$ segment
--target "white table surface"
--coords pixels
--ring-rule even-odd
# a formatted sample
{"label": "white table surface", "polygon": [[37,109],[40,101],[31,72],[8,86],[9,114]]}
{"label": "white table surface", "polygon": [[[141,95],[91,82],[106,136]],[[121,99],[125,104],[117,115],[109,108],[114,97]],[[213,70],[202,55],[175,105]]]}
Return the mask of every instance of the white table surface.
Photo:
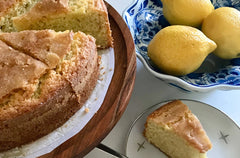
{"label": "white table surface", "polygon": [[[186,99],[197,100],[211,105],[217,108],[222,111],[226,114],[240,126],[240,90],[234,90],[228,91],[216,90],[204,93],[198,93],[194,92],[188,93],[182,91],[163,82],[156,78],[148,72],[138,58],[137,60],[137,68],[135,84],[131,98],[126,110],[122,116],[120,120],[108,135],[102,142],[104,144],[110,147],[119,152],[124,154],[125,150],[126,136],[131,124],[141,112],[150,106],[162,101],[174,99]],[[121,16],[123,11],[136,0],[105,0],[118,11]],[[98,149],[93,149],[89,154],[84,157],[87,158],[112,158],[113,156],[107,154]]]}

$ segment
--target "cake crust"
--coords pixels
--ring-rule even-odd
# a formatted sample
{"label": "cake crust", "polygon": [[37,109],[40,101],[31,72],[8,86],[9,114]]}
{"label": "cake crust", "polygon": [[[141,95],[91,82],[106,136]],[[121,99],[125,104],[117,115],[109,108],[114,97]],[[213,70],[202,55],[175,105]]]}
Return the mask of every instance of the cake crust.
{"label": "cake crust", "polygon": [[[4,42],[0,41],[0,84],[0,104],[2,99],[2,98],[6,96],[10,93],[15,89],[23,88],[24,89],[28,89],[29,80],[30,81],[37,79],[43,74],[47,71],[47,67],[44,63],[37,61],[30,57],[18,51],[13,49],[6,44]],[[18,73],[21,72],[23,73]]]}
{"label": "cake crust", "polygon": [[66,31],[58,34],[51,30],[43,30],[37,31],[33,30],[31,31],[27,30],[27,31],[18,32],[6,33],[0,33],[0,40],[4,41],[10,47],[19,51],[22,51],[28,55],[38,60],[39,60],[49,66],[50,69],[56,67],[56,66],[59,62],[67,53],[70,49],[73,36],[73,32],[71,31]]}
{"label": "cake crust", "polygon": [[[42,0],[37,3],[37,4],[32,7],[30,11],[23,15],[22,16],[21,18],[29,19],[30,20],[34,18],[40,18],[45,17],[51,15],[55,15],[65,13],[67,13],[69,9],[68,8],[68,1],[70,0]],[[14,18],[13,19],[14,21]]]}
{"label": "cake crust", "polygon": [[13,7],[19,0],[1,0],[0,3],[0,16],[4,15],[7,11]]}

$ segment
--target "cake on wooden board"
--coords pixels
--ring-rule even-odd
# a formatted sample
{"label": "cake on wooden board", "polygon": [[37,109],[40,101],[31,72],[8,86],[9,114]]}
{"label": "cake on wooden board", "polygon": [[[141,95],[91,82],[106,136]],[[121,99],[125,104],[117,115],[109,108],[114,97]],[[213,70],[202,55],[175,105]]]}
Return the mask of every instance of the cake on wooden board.
{"label": "cake on wooden board", "polygon": [[145,124],[144,135],[147,140],[166,154],[172,158],[206,158],[206,152],[211,149],[212,145],[198,118],[189,110],[187,106],[179,100],[175,100],[164,105],[159,108],[149,115]]}
{"label": "cake on wooden board", "polygon": [[112,41],[111,31],[108,16],[107,9],[103,1],[104,0],[9,0],[7,1],[0,1],[0,30],[3,32],[13,32],[25,30],[35,30],[52,29],[58,31],[73,30],[74,32],[81,31],[87,34],[89,34],[96,38],[97,45],[101,48],[107,48],[113,46]]}
{"label": "cake on wooden board", "polygon": [[97,49],[94,38],[81,32],[74,33],[71,31],[57,32],[50,30],[45,30],[37,31],[34,30],[30,31],[26,31],[0,34],[0,124],[0,151],[7,150],[35,140],[49,133],[67,121],[75,112],[79,110],[88,98],[95,86],[99,75],[99,66],[100,59],[97,53]]}

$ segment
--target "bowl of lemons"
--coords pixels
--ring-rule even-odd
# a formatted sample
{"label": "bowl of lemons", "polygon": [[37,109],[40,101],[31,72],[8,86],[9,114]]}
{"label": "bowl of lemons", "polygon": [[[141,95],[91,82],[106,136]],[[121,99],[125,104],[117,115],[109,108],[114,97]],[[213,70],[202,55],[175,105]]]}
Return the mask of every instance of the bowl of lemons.
{"label": "bowl of lemons", "polygon": [[129,28],[133,37],[135,44],[137,56],[151,74],[163,81],[169,84],[179,88],[185,91],[189,91],[204,92],[216,89],[228,90],[240,88],[240,0],[203,0],[199,1],[193,0],[137,0],[123,12],[123,17]]}

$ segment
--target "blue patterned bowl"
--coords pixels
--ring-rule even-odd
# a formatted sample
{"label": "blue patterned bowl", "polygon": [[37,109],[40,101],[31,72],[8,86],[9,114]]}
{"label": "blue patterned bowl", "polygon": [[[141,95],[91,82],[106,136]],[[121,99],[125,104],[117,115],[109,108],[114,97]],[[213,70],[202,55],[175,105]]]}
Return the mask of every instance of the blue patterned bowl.
{"label": "blue patterned bowl", "polygon": [[[236,89],[240,88],[240,58],[235,59],[231,60],[224,60],[217,57],[212,54],[208,56],[200,68],[196,71],[192,73],[185,76],[177,77],[165,74],[160,71],[152,62],[147,55],[147,47],[149,43],[156,33],[163,28],[170,25],[164,17],[162,11],[162,4],[160,0],[136,0],[131,6],[124,11],[123,17],[129,28],[133,37],[135,44],[137,57],[138,57],[149,71],[155,76],[161,80],[186,91],[191,91],[204,92],[215,89],[221,89],[225,90]],[[215,8],[226,6],[233,7],[240,10],[240,0],[211,0]]]}

